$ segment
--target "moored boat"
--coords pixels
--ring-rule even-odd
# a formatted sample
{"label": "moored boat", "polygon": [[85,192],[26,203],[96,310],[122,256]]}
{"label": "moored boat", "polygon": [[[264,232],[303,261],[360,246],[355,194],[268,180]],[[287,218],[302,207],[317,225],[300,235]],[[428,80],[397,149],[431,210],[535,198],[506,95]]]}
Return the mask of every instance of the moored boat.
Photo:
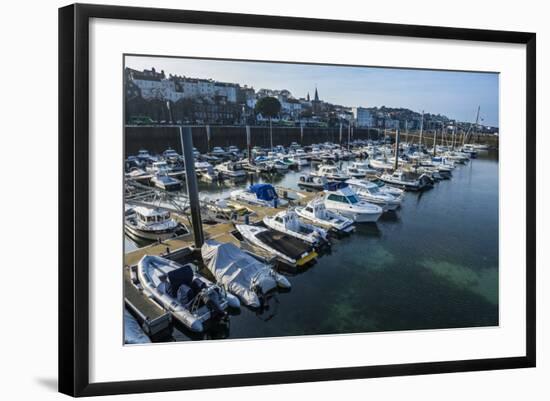
{"label": "moored boat", "polygon": [[245,189],[238,190],[231,192],[230,196],[232,200],[244,202],[249,204],[276,208],[280,206],[285,206],[289,203],[285,200],[280,198],[275,189],[271,184],[254,184]]}
{"label": "moored boat", "polygon": [[379,189],[378,185],[367,180],[350,179],[352,180],[345,181],[357,195],[362,199],[370,203],[376,204],[382,207],[386,211],[393,211],[400,207],[403,198],[386,193]]}
{"label": "moored boat", "polygon": [[125,231],[131,236],[152,241],[163,240],[188,232],[185,226],[171,218],[169,212],[158,208],[151,208],[140,206],[125,209]]}
{"label": "moored boat", "polygon": [[311,201],[304,207],[299,207],[295,209],[296,213],[302,218],[308,220],[314,224],[329,230],[339,233],[350,233],[355,229],[354,225],[354,221],[339,214],[326,209],[323,199],[318,198]]}
{"label": "moored boat", "polygon": [[390,185],[398,187],[408,191],[419,191],[430,188],[434,185],[432,181],[426,174],[421,174],[418,178],[410,174],[406,174],[403,170],[398,170],[391,173],[386,173],[381,175],[380,178],[381,180]]}
{"label": "moored boat", "polygon": [[326,245],[330,245],[328,240],[327,233],[324,229],[315,226],[301,221],[296,212],[292,210],[287,210],[276,213],[274,216],[265,216],[263,219],[263,223],[268,227],[272,229],[299,239],[318,248]]}
{"label": "moored boat", "polygon": [[299,175],[297,186],[301,187],[313,189],[318,190],[322,190],[328,181],[325,177],[316,176],[309,174]]}
{"label": "moored boat", "polygon": [[280,261],[290,266],[297,267],[305,266],[317,258],[317,254],[312,246],[296,238],[264,227],[248,225],[236,225],[236,228],[242,237],[251,244],[273,255]]}
{"label": "moored boat", "polygon": [[225,178],[235,179],[239,179],[246,178],[247,174],[241,163],[229,161],[218,165],[214,169],[218,172]]}
{"label": "moored boat", "polygon": [[182,185],[181,181],[177,179],[166,174],[158,173],[152,176],[151,183],[156,187],[163,190],[168,191],[176,191],[181,189]]}
{"label": "moored boat", "polygon": [[379,219],[383,212],[383,209],[379,206],[360,200],[355,192],[345,183],[330,183],[326,185],[324,203],[327,209],[338,213],[353,220],[353,221],[358,223],[375,222]]}
{"label": "moored boat", "polygon": [[172,316],[190,330],[194,332],[203,332],[205,323],[211,320],[222,318],[226,315],[226,310],[230,307],[238,308],[240,304],[238,298],[230,294],[198,273],[197,266],[191,263],[181,265],[175,262],[158,256],[146,255],[139,261],[137,269],[137,276],[144,293],[153,299],[165,309],[171,312]]}
{"label": "moored boat", "polygon": [[257,308],[261,306],[263,296],[278,287],[285,289],[291,288],[289,281],[282,275],[273,270],[271,266],[260,261],[231,243],[222,243],[212,240],[205,242],[201,248],[201,252],[203,260],[206,266],[215,278],[217,283],[227,291],[237,296],[242,303],[253,308]]}
{"label": "moored boat", "polygon": [[320,165],[316,171],[310,174],[320,177],[324,177],[332,181],[344,181],[350,178],[350,177],[342,172],[337,166],[333,165]]}

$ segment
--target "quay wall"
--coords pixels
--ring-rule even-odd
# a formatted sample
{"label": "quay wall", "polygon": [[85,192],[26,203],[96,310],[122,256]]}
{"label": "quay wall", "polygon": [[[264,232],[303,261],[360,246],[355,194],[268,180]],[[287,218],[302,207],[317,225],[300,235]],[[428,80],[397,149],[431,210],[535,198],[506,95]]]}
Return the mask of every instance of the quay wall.
{"label": "quay wall", "polygon": [[[169,147],[182,154],[179,132],[179,126],[126,126],[125,131],[125,156],[134,155],[142,148],[154,153],[161,153]],[[343,127],[341,138],[339,128],[318,128],[304,127],[303,131],[298,127],[273,127],[273,145],[289,146],[293,141],[307,146],[316,143],[328,142],[347,144],[348,138],[348,129]],[[215,146],[225,147],[233,145],[241,149],[246,149],[246,128],[242,126],[210,126],[210,135],[208,139],[206,126],[192,126],[193,145],[202,153],[208,152]],[[251,146],[270,147],[270,134],[268,126],[250,126],[251,136]],[[384,134],[383,130],[353,128],[350,139],[374,139],[383,138]],[[470,142],[485,143],[498,149],[498,137],[481,135],[470,138]],[[431,146],[433,142],[433,133],[424,132],[422,141],[425,145]],[[437,144],[451,144],[451,134],[442,137],[438,133]],[[418,133],[412,133],[408,135],[401,133],[401,141],[408,137],[409,141],[419,141]],[[387,132],[387,136],[394,138],[395,134]]]}
{"label": "quay wall", "polygon": [[[154,153],[161,153],[169,147],[173,148],[180,153],[182,152],[178,127],[172,126],[126,126],[125,131],[125,156],[134,155],[141,149],[146,149]],[[306,146],[315,143],[330,142],[346,144],[348,137],[348,129],[342,129],[342,140],[340,141],[339,128],[303,128],[303,136],[299,127],[273,127],[273,145],[289,146],[293,141]],[[205,126],[192,126],[193,145],[202,153],[207,152],[216,146],[226,147],[232,145],[242,149],[246,149],[246,128],[242,126],[210,126],[210,140],[208,140],[207,130]],[[251,146],[270,147],[270,134],[269,127],[259,126],[250,127],[251,135]],[[352,139],[378,139],[378,132],[373,129],[354,129]]]}

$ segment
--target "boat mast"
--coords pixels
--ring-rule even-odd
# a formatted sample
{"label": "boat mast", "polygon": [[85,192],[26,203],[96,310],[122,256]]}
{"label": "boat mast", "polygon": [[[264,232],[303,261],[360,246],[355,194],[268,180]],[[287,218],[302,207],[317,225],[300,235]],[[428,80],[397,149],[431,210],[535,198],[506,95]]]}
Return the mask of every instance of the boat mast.
{"label": "boat mast", "polygon": [[419,141],[419,145],[421,149],[422,147],[422,142],[423,126],[423,122],[424,110],[422,110],[421,119],[420,130]]}
{"label": "boat mast", "polygon": [[451,149],[452,150],[454,150],[455,141],[455,137],[457,128],[457,121],[455,121],[453,128],[452,134]]}
{"label": "boat mast", "polygon": [[[436,154],[436,143],[437,133],[437,129],[434,130],[433,148],[433,155],[435,158]],[[442,128],[442,132],[443,134],[443,130]],[[442,125],[443,127],[443,122]]]}
{"label": "boat mast", "polygon": [[386,143],[387,145],[386,138],[386,128],[384,128],[384,147],[383,145],[384,149],[384,160],[386,163],[387,159],[387,148]]}
{"label": "boat mast", "polygon": [[[479,121],[480,113],[480,107],[478,104],[478,108],[476,118],[476,122],[474,128],[474,135],[477,135]],[[477,140],[476,141],[477,143]]]}
{"label": "boat mast", "polygon": [[399,147],[400,131],[398,127],[396,131],[395,144],[395,153],[394,170],[396,170],[398,169],[398,165]]}

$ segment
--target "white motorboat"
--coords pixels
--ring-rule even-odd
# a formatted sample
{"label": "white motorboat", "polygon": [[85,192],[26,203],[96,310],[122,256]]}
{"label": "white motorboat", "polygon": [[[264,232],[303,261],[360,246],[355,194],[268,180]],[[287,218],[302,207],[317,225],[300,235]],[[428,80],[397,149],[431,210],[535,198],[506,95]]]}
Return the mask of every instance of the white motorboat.
{"label": "white motorboat", "polygon": [[147,150],[141,149],[140,151],[139,149],[137,156],[136,156],[139,161],[143,163],[148,163],[156,161],[156,160],[157,159],[150,155],[150,154]]}
{"label": "white motorboat", "polygon": [[231,199],[233,200],[266,207],[272,207],[276,208],[280,206],[285,206],[289,203],[285,199],[281,199],[278,195],[274,187],[270,184],[255,184],[248,187],[250,188],[233,191],[230,195]]}
{"label": "white motorboat", "polygon": [[378,178],[374,178],[369,181],[377,185],[382,192],[390,194],[396,197],[400,197],[404,196],[404,190],[399,188],[388,185],[383,181]]}
{"label": "white motorboat", "polygon": [[144,170],[140,168],[136,167],[132,167],[125,175],[126,178],[138,181],[147,181],[151,179],[152,175]]}
{"label": "white motorboat", "polygon": [[196,173],[201,173],[210,171],[213,167],[212,164],[207,161],[195,161],[194,164],[195,169]]}
{"label": "white motorboat", "polygon": [[303,167],[309,165],[309,161],[304,157],[298,156],[297,154],[293,154],[286,158],[295,165],[299,167]]}
{"label": "white motorboat", "polygon": [[368,202],[381,206],[386,211],[393,211],[400,207],[403,198],[386,193],[379,189],[378,185],[367,180],[350,179],[352,180],[345,181],[355,193],[362,199]]}
{"label": "white motorboat", "polygon": [[363,176],[370,175],[374,175],[378,173],[378,171],[370,167],[368,161],[356,161],[351,164],[352,168],[356,169],[359,173],[363,173],[365,175]]}
{"label": "white motorboat", "polygon": [[393,169],[393,164],[387,160],[377,159],[369,159],[369,164],[372,168],[380,170]]}
{"label": "white motorboat", "polygon": [[275,216],[265,216],[263,219],[264,224],[268,227],[276,231],[292,236],[308,243],[318,248],[325,245],[330,245],[328,240],[327,233],[324,229],[315,226],[301,221],[295,211],[291,210],[280,211]]}
{"label": "white motorboat", "polygon": [[177,162],[182,160],[183,159],[181,155],[180,155],[174,150],[170,148],[169,148],[163,152],[163,155],[162,155],[165,160],[173,161]]}
{"label": "white motorboat", "polygon": [[219,147],[214,147],[210,153],[214,156],[218,157],[227,155],[227,153],[223,148]]}
{"label": "white motorboat", "polygon": [[406,174],[403,170],[398,170],[391,173],[386,173],[381,175],[380,178],[381,180],[390,185],[409,191],[418,191],[430,188],[434,185],[433,184],[432,179],[425,174],[420,175],[417,179],[414,175]]}
{"label": "white motorboat", "polygon": [[321,161],[326,162],[334,162],[338,161],[338,157],[339,158],[337,154],[329,151],[324,151],[326,152],[322,152],[318,157]]}
{"label": "white motorboat", "polygon": [[195,170],[198,176],[202,179],[209,181],[214,181],[218,180],[219,175],[214,169],[214,168],[209,162],[205,161],[195,161],[194,166],[195,166]]}
{"label": "white motorboat", "polygon": [[442,154],[445,158],[453,161],[460,164],[464,164],[468,161],[470,160],[470,156],[467,154],[462,152],[456,151],[449,151]]}
{"label": "white motorboat", "polygon": [[185,170],[182,168],[176,170],[170,166],[168,164],[166,161],[157,161],[153,162],[151,166],[146,167],[146,171],[154,175],[167,175],[171,177],[180,177],[185,174]]}
{"label": "white motorboat", "polygon": [[236,155],[240,155],[241,152],[240,151],[238,147],[231,145],[233,146],[229,146],[227,150],[228,150],[228,152]]}
{"label": "white motorboat", "polygon": [[266,163],[278,172],[282,173],[286,173],[289,169],[289,165],[278,159],[274,159],[276,160],[268,160]]}
{"label": "white motorboat", "polygon": [[346,166],[345,172],[347,175],[353,178],[364,178],[366,175],[366,173],[352,166],[348,166],[347,168]]}
{"label": "white motorboat", "polygon": [[158,256],[146,255],[139,262],[137,268],[137,276],[145,295],[152,298],[166,310],[171,312],[172,317],[194,332],[203,332],[205,323],[210,320],[225,317],[228,307],[240,308],[239,298],[227,292],[198,273],[198,267],[191,263],[181,265],[175,262]]}
{"label": "white motorboat", "polygon": [[273,173],[275,170],[273,166],[266,160],[264,156],[258,156],[254,161],[245,160],[241,161],[242,165],[245,170],[252,171],[258,173]]}
{"label": "white motorboat", "polygon": [[489,146],[486,144],[465,144],[464,146],[470,147],[476,151],[487,151],[489,150]]}
{"label": "white motorboat", "polygon": [[354,225],[354,221],[339,214],[326,209],[323,199],[319,198],[311,201],[304,207],[299,207],[294,210],[300,217],[326,229],[339,233],[350,233],[355,229]]}
{"label": "white motorboat", "polygon": [[242,216],[251,212],[250,210],[243,206],[235,202],[225,199],[210,199],[205,197],[200,199],[205,205],[207,209],[214,213],[218,216],[224,218],[230,218],[235,217]]}
{"label": "white motorboat", "polygon": [[337,181],[344,181],[350,178],[349,176],[340,171],[338,167],[334,165],[320,165],[317,170],[310,174],[314,175],[327,178],[328,180]]}
{"label": "white motorboat", "polygon": [[151,181],[155,187],[167,191],[176,191],[181,189],[182,185],[181,181],[177,179],[166,174],[159,173],[151,177]]}
{"label": "white motorboat", "polygon": [[131,236],[152,241],[168,239],[187,232],[187,228],[170,217],[170,213],[164,210],[157,208],[150,208],[139,206],[138,207],[128,208],[125,211],[125,231]]}
{"label": "white motorboat", "polygon": [[221,173],[224,178],[239,179],[246,178],[247,174],[241,163],[229,161],[218,165],[214,168],[217,172]]}
{"label": "white motorboat", "polygon": [[292,236],[268,229],[264,227],[248,225],[236,225],[237,230],[243,238],[251,244],[269,253],[274,256],[280,261],[290,266],[297,267],[304,266],[315,260],[318,256],[312,246]]}
{"label": "white motorboat", "polygon": [[300,175],[298,179],[298,183],[297,183],[299,187],[308,188],[318,190],[322,190],[328,181],[325,177],[321,176],[317,176],[309,174],[303,174],[305,175]]}
{"label": "white motorboat", "polygon": [[357,223],[376,222],[383,213],[383,209],[379,206],[360,200],[354,191],[345,183],[330,183],[326,185],[324,203],[327,209],[338,213],[353,220],[353,221]]}
{"label": "white motorboat", "polygon": [[237,296],[242,303],[253,308],[257,308],[261,306],[262,302],[261,297],[278,287],[288,290],[291,286],[287,278],[275,271],[271,266],[260,261],[231,243],[222,243],[212,240],[208,240],[202,245],[201,250],[202,257],[206,266],[215,278],[217,283],[228,292]]}
{"label": "white motorboat", "polygon": [[292,158],[286,155],[280,155],[278,159],[280,161],[288,166],[288,168],[296,168],[298,165]]}
{"label": "white motorboat", "polygon": [[301,149],[301,147],[297,142],[293,141],[289,146],[289,150],[294,151],[299,150],[297,149]]}
{"label": "white motorboat", "polygon": [[[455,168],[456,167],[454,162],[443,157],[432,157],[431,161],[431,165],[435,166],[436,167],[441,171],[445,171],[452,172]],[[422,165],[424,162],[423,160]]]}

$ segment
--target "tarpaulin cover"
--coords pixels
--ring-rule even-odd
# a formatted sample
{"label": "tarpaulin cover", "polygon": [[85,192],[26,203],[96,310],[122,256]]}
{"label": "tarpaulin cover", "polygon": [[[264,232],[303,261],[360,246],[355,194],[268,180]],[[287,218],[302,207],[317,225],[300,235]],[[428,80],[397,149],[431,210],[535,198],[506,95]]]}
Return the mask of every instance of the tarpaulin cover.
{"label": "tarpaulin cover", "polygon": [[284,282],[290,286],[286,278],[273,271],[271,267],[259,261],[243,251],[232,243],[221,243],[211,240],[205,242],[201,249],[203,259],[207,267],[215,277],[217,282],[224,287],[228,291],[239,297],[245,304],[252,307],[256,307],[260,306],[259,300],[256,291],[260,290],[263,294],[276,287],[278,283],[283,286],[285,286]]}
{"label": "tarpaulin cover", "polygon": [[134,344],[151,343],[149,337],[144,333],[139,324],[131,314],[124,308],[124,338],[126,344]]}
{"label": "tarpaulin cover", "polygon": [[270,201],[279,197],[278,196],[273,186],[269,184],[254,184],[249,187],[250,191],[256,194],[257,198],[262,200],[269,201]]}

